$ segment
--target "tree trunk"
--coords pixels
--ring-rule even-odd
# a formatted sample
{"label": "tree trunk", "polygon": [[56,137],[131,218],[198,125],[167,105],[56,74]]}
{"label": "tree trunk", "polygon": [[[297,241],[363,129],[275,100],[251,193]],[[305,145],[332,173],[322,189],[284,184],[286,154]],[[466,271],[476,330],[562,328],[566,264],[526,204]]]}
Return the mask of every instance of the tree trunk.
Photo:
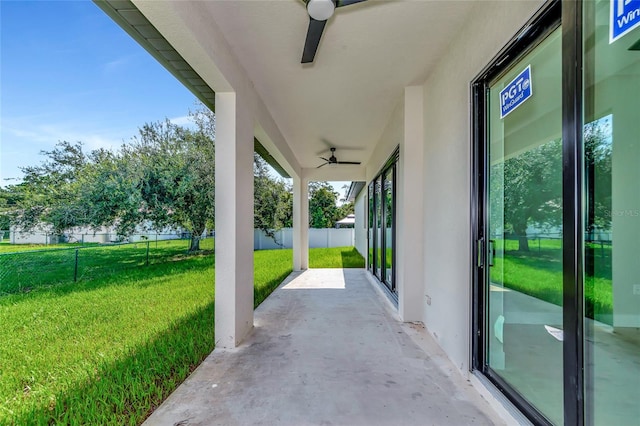
{"label": "tree trunk", "polygon": [[527,228],[526,223],[524,225],[522,224],[514,225],[514,231],[517,236],[518,240],[518,251],[530,252],[529,247],[526,228]]}
{"label": "tree trunk", "polygon": [[193,252],[201,250],[200,249],[200,235],[195,235],[197,234],[193,233],[191,235],[191,240],[190,245],[189,252]]}
{"label": "tree trunk", "polygon": [[528,241],[528,239],[525,231],[524,235],[518,235],[519,246],[518,250],[521,251],[528,252],[530,251]]}
{"label": "tree trunk", "polygon": [[205,223],[201,224],[198,224],[191,229],[191,241],[190,245],[189,252],[195,252],[200,250],[200,241],[203,234],[205,230]]}

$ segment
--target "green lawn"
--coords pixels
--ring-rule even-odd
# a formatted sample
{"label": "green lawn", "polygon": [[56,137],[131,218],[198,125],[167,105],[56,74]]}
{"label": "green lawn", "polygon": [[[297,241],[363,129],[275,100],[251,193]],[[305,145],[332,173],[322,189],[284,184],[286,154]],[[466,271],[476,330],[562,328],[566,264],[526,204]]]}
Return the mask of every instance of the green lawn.
{"label": "green lawn", "polygon": [[[148,264],[162,263],[182,257],[189,246],[189,240],[167,240],[155,242],[155,241],[119,245],[89,245],[65,244],[53,246],[33,245],[17,245],[9,246],[10,250],[0,253],[0,294],[6,293],[27,292],[39,287],[73,281],[74,277],[78,281],[101,279],[109,275],[119,274],[125,269],[135,268]],[[210,238],[201,241],[201,249],[211,251],[214,247],[214,240]]]}
{"label": "green lawn", "polygon": [[[530,248],[529,252],[518,251],[518,242],[514,240],[499,241],[495,244],[497,256],[491,269],[491,281],[498,284],[502,283],[507,287],[559,306],[562,305],[563,286],[562,279],[562,249],[560,240],[533,240],[529,242]],[[587,271],[585,282],[585,315],[603,322],[612,324],[613,301],[612,290],[611,263],[611,247],[587,244],[587,248],[594,250],[587,255],[588,263],[596,265],[592,272]],[[504,248],[504,256],[500,255]]]}
{"label": "green lawn", "polygon": [[364,259],[354,247],[340,247],[336,248],[309,248],[309,268],[365,268],[365,263]]}
{"label": "green lawn", "polygon": [[[146,266],[137,259],[127,269],[118,264],[131,257],[132,252],[115,247],[92,261],[96,268],[117,265],[111,273],[87,275],[77,282],[59,278],[57,284],[32,285],[28,292],[18,292],[0,297],[0,424],[28,425],[33,424],[140,424],[189,374],[214,348],[214,257],[210,250],[194,256],[186,256],[184,246],[174,254],[168,242],[164,254],[158,253],[157,262]],[[291,271],[292,250],[265,250],[254,252],[254,285],[255,305],[260,304]],[[364,267],[362,257],[352,248],[310,249],[311,267]],[[36,253],[35,257],[48,257],[48,253]],[[55,270],[44,273],[56,278]]]}
{"label": "green lawn", "polygon": [[[28,293],[12,294],[0,299],[0,424],[48,424],[52,423],[113,424],[138,424],[213,350],[214,280],[213,254],[188,257],[177,257],[170,262],[129,270],[102,278],[39,288]],[[276,250],[255,252],[255,284],[256,306],[291,272],[291,253]]]}
{"label": "green lawn", "polygon": [[0,254],[5,253],[17,252],[34,251],[48,250],[53,249],[60,249],[79,248],[85,246],[96,246],[97,243],[86,244],[76,243],[52,244],[48,245],[40,244],[11,244],[7,241],[0,243]]}

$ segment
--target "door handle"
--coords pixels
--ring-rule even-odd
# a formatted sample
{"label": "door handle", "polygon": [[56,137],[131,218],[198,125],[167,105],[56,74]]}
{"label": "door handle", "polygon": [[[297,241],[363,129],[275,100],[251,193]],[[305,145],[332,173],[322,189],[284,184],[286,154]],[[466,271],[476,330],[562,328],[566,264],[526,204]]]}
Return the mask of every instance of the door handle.
{"label": "door handle", "polygon": [[488,263],[490,267],[493,266],[494,266],[495,250],[495,240],[489,240],[489,245],[488,249],[489,261]]}

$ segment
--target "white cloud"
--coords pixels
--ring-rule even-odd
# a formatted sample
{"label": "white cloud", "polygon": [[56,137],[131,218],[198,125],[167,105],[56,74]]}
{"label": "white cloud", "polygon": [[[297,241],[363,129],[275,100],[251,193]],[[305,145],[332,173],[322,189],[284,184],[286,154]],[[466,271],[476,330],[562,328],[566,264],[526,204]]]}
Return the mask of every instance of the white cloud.
{"label": "white cloud", "polygon": [[169,120],[172,124],[180,126],[185,126],[189,127],[194,125],[194,123],[191,117],[187,115],[188,116],[183,116],[171,118]]}
{"label": "white cloud", "polygon": [[99,148],[105,148],[110,149],[117,148],[136,134],[136,129],[85,129],[75,124],[60,124],[40,123],[36,124],[27,122],[21,123],[9,123],[5,122],[2,129],[3,137],[3,151],[7,154],[11,153],[47,150],[52,149],[58,141],[82,142],[87,152]]}
{"label": "white cloud", "polygon": [[106,134],[103,132],[87,132],[75,131],[51,125],[42,125],[28,130],[12,128],[5,128],[6,131],[17,138],[33,142],[43,143],[52,146],[59,141],[65,140],[71,142],[82,141],[88,148],[93,149],[101,147],[113,147],[118,146],[122,143],[122,139],[119,139],[113,135]]}

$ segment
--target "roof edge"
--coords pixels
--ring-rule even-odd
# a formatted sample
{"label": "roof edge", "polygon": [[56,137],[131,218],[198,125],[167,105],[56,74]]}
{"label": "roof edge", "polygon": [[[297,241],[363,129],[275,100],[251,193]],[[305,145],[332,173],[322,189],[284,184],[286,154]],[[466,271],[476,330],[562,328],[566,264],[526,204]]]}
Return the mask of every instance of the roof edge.
{"label": "roof edge", "polygon": [[352,181],[350,185],[349,189],[347,193],[346,200],[349,202],[354,202],[356,197],[357,197],[366,184],[366,182],[362,181]]}
{"label": "roof edge", "polygon": [[[200,76],[182,56],[164,37],[130,0],[93,0],[93,2],[115,22],[137,42],[209,109],[215,113],[215,92]],[[260,142],[257,138],[254,138],[254,150],[272,167],[283,177],[288,178],[291,177]]]}

